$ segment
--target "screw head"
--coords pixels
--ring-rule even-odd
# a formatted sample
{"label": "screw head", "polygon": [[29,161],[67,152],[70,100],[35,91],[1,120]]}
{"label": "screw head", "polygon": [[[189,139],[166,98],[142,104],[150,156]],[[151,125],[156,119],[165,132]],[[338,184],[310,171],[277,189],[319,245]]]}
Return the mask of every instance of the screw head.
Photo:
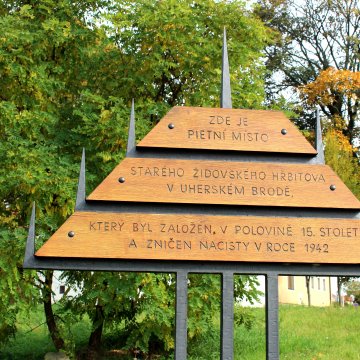
{"label": "screw head", "polygon": [[282,135],[286,135],[287,134],[287,130],[286,129],[282,129],[281,132]]}
{"label": "screw head", "polygon": [[68,233],[68,237],[72,238],[73,237],[75,236],[75,232],[73,231],[69,231]]}
{"label": "screw head", "polygon": [[336,186],[333,184],[331,185],[330,186],[330,190],[332,191],[336,190]]}
{"label": "screw head", "polygon": [[123,177],[121,177],[117,180],[121,183],[124,183],[125,182],[125,178]]}
{"label": "screw head", "polygon": [[169,123],[168,126],[169,129],[174,129],[175,125],[173,123]]}

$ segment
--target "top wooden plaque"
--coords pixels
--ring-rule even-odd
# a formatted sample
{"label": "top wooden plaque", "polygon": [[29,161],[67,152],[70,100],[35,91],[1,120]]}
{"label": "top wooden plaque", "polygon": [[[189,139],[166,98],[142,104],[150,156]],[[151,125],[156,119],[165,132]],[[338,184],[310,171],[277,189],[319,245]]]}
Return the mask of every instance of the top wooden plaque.
{"label": "top wooden plaque", "polygon": [[242,151],[272,152],[285,153],[316,154],[317,152],[285,115],[281,111],[216,108],[186,107],[174,107],[162,119],[138,145],[138,147],[149,147],[195,149],[223,150]]}

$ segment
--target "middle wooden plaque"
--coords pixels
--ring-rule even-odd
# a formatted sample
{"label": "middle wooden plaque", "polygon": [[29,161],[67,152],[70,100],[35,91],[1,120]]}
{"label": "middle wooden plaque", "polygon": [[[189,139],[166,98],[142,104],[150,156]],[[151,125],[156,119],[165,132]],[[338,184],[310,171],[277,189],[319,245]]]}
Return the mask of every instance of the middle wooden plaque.
{"label": "middle wooden plaque", "polygon": [[184,160],[125,158],[95,190],[87,200],[170,203],[216,204],[294,207],[360,209],[360,203],[357,199],[330,168],[325,165],[317,165],[239,162],[226,161]]}

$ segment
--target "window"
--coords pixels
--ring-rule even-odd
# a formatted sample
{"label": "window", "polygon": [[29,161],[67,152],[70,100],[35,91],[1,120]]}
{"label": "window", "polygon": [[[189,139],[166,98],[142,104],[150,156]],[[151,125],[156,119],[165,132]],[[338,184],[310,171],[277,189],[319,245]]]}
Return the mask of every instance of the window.
{"label": "window", "polygon": [[311,277],[311,288],[314,289],[314,277]]}
{"label": "window", "polygon": [[326,281],[327,280],[323,279],[323,291],[326,291]]}
{"label": "window", "polygon": [[294,276],[288,276],[288,289],[290,290],[294,290]]}
{"label": "window", "polygon": [[320,278],[316,279],[318,280],[318,290],[322,289],[321,288],[320,283]]}
{"label": "window", "polygon": [[59,293],[62,294],[66,293],[65,292],[65,286],[64,285],[60,285],[59,289]]}

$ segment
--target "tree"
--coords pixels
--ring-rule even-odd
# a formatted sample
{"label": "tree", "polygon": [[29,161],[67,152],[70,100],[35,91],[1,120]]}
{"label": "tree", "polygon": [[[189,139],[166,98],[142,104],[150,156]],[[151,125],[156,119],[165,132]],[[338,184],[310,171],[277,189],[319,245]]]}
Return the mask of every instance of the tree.
{"label": "tree", "polygon": [[[124,155],[131,97],[136,97],[137,137],[142,137],[170,106],[176,104],[203,105],[218,104],[222,25],[228,25],[231,66],[239,81],[233,80],[235,91],[234,104],[258,108],[263,100],[261,75],[263,71],[261,56],[268,35],[261,22],[247,13],[239,2],[221,3],[211,0],[197,4],[190,1],[103,2],[92,0],[85,1],[47,0],[5,2],[1,3],[0,80],[2,91],[0,98],[0,152],[1,156],[0,185],[1,250],[3,255],[0,274],[0,289],[6,292],[1,309],[14,309],[3,324],[13,330],[16,312],[25,299],[30,302],[40,298],[48,317],[49,329],[58,350],[67,343],[49,304],[52,272],[35,273],[21,270],[22,257],[32,201],[37,203],[37,244],[41,245],[73,211],[81,147],[87,148],[87,183],[89,192],[108,174]],[[126,339],[128,347],[136,346],[147,352],[154,342],[161,342],[165,352],[172,347],[174,280],[170,274],[142,274],[66,272],[70,284],[82,290],[68,305],[74,315],[88,313],[93,321],[93,330],[89,340],[89,350],[99,350],[103,328],[124,321],[127,329]],[[191,336],[196,336],[202,328],[210,327],[211,314],[218,306],[219,281],[210,276],[194,276],[191,280],[193,322]],[[239,296],[256,297],[256,291],[247,291],[256,284],[255,278],[244,276],[237,283]],[[106,26],[100,27],[102,13],[107,13]],[[204,298],[199,302],[200,288]]]}
{"label": "tree", "polygon": [[355,302],[359,304],[360,302],[360,283],[359,278],[352,278],[352,279],[344,283],[344,285],[346,289],[347,295],[350,296],[350,295],[354,296],[354,302]]}
{"label": "tree", "polygon": [[[268,79],[268,87],[269,101],[276,101],[276,94],[281,94],[284,89],[296,92],[299,87],[306,85],[315,80],[321,72],[331,67],[337,70],[346,70],[357,73],[360,69],[359,37],[360,29],[360,6],[357,0],[305,0],[301,1],[287,0],[259,0],[257,12],[260,18],[278,34],[276,44],[268,47],[267,52],[268,57],[267,66],[271,74],[277,74],[277,81],[271,75]],[[358,118],[359,104],[358,99],[350,99],[345,97],[335,89],[331,88],[332,103],[318,103],[322,111],[330,120],[340,116],[344,121],[342,130],[352,144],[357,137],[356,122]],[[309,120],[306,104],[303,103],[304,109],[299,109],[302,115],[302,125],[301,119],[297,122],[304,128],[312,127],[313,120]]]}
{"label": "tree", "polygon": [[78,163],[80,159],[81,145],[85,145],[87,139],[80,139],[75,131],[77,124],[72,117],[73,111],[82,100],[82,92],[86,89],[91,92],[105,79],[96,65],[106,53],[104,49],[109,42],[103,32],[90,30],[78,17],[94,5],[95,1],[83,2],[53,1],[40,2],[32,1],[3,2],[0,9],[2,15],[0,19],[2,34],[0,41],[0,83],[2,91],[0,97],[0,150],[1,156],[0,179],[1,258],[0,285],[2,291],[3,313],[0,329],[13,329],[17,310],[24,307],[24,301],[34,305],[41,294],[37,289],[42,289],[42,298],[56,347],[63,348],[63,341],[59,338],[55,320],[51,318],[51,293],[49,289],[52,272],[44,272],[40,277],[34,272],[22,271],[22,259],[32,201],[37,203],[39,223],[37,229],[38,243],[47,238],[64,220],[73,211]]}
{"label": "tree", "polygon": [[14,238],[19,239],[26,237],[26,233],[25,229],[16,227],[15,219],[5,219],[0,215],[0,255],[0,294],[1,292],[0,301],[0,344],[7,341],[10,337],[15,335],[16,331],[16,316],[19,310],[30,313],[32,307],[38,298],[38,294],[32,285],[32,281],[34,274],[33,272],[27,272],[22,270],[22,256],[23,248],[22,243],[18,241],[14,242]]}
{"label": "tree", "polygon": [[[358,136],[359,129],[355,126],[355,122],[358,116],[359,111],[360,81],[360,71],[355,72],[348,70],[337,70],[331,67],[322,71],[321,71],[318,77],[312,82],[300,87],[300,94],[310,106],[319,105],[323,107],[338,107],[343,101],[346,105],[332,115],[331,124],[333,129],[337,129],[344,132],[345,135],[351,140]],[[353,125],[350,126],[351,132],[345,122],[346,117],[345,110],[349,116],[350,121]]]}
{"label": "tree", "polygon": [[354,150],[346,136],[344,136],[342,132],[338,130],[333,130],[331,126],[327,132],[326,132],[324,140],[325,146],[325,162],[333,169],[352,192],[356,196],[360,199],[360,166],[357,157],[354,156]]}
{"label": "tree", "polygon": [[340,306],[343,306],[342,297],[342,291],[344,284],[345,284],[351,280],[351,277],[345,276],[338,276],[337,278],[337,282],[338,302]]}
{"label": "tree", "polygon": [[307,291],[308,305],[309,306],[311,306],[311,291],[310,286],[311,276],[305,276],[306,287]]}
{"label": "tree", "polygon": [[[254,108],[261,106],[263,99],[263,78],[264,70],[262,55],[263,48],[270,40],[270,36],[262,22],[245,9],[241,1],[221,2],[209,0],[198,2],[188,0],[177,0],[161,1],[147,0],[139,2],[116,0],[113,12],[106,17],[110,24],[107,31],[122,53],[120,68],[124,73],[124,79],[128,85],[126,89],[132,97],[152,99],[153,101],[171,106],[177,105],[200,106],[219,106],[219,82],[221,67],[221,51],[223,27],[227,27],[228,43],[234,99],[234,107]],[[124,87],[122,82],[118,87]]]}
{"label": "tree", "polygon": [[[346,136],[339,130],[333,130],[332,127],[329,127],[324,139],[325,145],[325,161],[339,176],[342,180],[356,196],[360,199],[360,178],[359,163],[356,157],[354,157],[354,150]],[[337,277],[338,297],[339,304],[341,305],[341,292],[344,284],[352,279],[352,277],[345,277]]]}

